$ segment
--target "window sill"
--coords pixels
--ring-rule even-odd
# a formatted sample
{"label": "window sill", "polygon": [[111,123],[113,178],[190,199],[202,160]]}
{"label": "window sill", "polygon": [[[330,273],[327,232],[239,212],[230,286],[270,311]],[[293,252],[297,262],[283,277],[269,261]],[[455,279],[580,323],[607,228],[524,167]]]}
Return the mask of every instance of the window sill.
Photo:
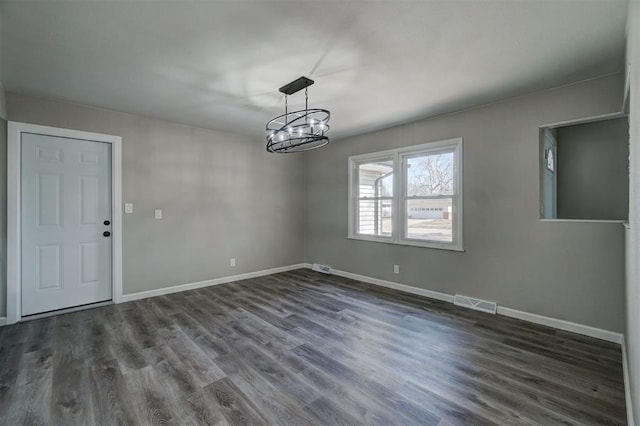
{"label": "window sill", "polygon": [[591,220],[587,219],[540,219],[541,222],[556,222],[579,223],[605,223],[622,224],[629,223],[625,220],[599,220],[595,219]]}
{"label": "window sill", "polygon": [[460,246],[449,244],[441,244],[429,242],[413,241],[410,240],[396,241],[390,238],[378,237],[370,236],[348,235],[347,239],[362,241],[382,243],[404,246],[435,249],[451,251],[464,252],[466,251]]}

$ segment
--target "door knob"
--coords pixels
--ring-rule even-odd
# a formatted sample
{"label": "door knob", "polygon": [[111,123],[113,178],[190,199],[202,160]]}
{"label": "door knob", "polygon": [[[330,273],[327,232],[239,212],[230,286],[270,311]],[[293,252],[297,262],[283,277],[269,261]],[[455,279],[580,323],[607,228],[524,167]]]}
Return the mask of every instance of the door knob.
{"label": "door knob", "polygon": [[108,237],[112,234],[108,231],[104,231],[106,232],[103,232],[103,235],[104,237]]}
{"label": "door knob", "polygon": [[110,221],[108,220],[106,220],[103,222],[105,226],[106,226],[110,225]]}

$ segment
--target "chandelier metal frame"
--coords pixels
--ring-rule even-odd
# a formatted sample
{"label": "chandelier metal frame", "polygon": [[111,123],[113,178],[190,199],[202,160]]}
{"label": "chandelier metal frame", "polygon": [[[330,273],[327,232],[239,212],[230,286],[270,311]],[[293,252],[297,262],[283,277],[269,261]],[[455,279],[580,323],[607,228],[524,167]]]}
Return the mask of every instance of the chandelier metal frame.
{"label": "chandelier metal frame", "polygon": [[[266,138],[267,142],[266,151],[274,153],[289,153],[306,151],[322,147],[329,143],[329,139],[325,134],[329,129],[330,112],[325,109],[308,109],[308,87],[315,82],[307,77],[301,77],[278,89],[285,94],[285,113],[269,121],[265,127],[268,134]],[[297,92],[305,88],[305,110],[288,112],[288,96]]]}

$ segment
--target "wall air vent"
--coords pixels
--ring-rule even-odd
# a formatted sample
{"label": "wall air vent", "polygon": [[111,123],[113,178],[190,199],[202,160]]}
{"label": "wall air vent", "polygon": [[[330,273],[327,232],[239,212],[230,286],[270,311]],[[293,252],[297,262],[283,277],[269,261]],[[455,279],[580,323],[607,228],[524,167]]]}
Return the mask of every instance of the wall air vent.
{"label": "wall air vent", "polygon": [[331,274],[332,273],[332,269],[330,266],[318,264],[313,264],[312,269],[312,270],[327,274]]}
{"label": "wall air vent", "polygon": [[497,308],[497,304],[494,302],[483,300],[461,295],[456,294],[454,300],[454,304],[460,306],[493,314],[496,314]]}

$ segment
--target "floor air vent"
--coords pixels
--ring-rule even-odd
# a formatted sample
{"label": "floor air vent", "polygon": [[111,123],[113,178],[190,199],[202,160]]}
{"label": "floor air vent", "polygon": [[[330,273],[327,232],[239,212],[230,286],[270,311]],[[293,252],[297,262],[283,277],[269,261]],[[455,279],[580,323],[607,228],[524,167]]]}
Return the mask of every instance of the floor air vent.
{"label": "floor air vent", "polygon": [[472,309],[481,311],[493,314],[495,314],[497,309],[497,304],[494,302],[483,300],[461,295],[455,295],[454,302],[455,305],[466,307]]}
{"label": "floor air vent", "polygon": [[332,273],[332,269],[330,266],[318,264],[313,264],[312,269],[315,271],[322,272],[320,273],[330,274]]}

